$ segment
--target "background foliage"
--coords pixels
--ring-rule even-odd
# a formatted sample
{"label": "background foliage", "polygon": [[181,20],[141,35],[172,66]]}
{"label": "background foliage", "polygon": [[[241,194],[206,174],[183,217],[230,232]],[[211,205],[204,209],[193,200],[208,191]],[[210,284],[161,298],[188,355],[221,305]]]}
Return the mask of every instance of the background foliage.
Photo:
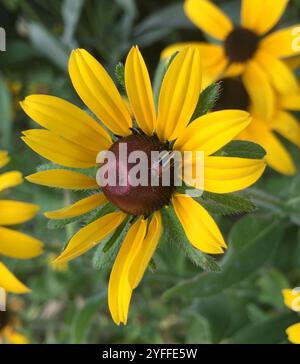
{"label": "background foliage", "polygon": [[[25,183],[10,194],[10,198],[34,202],[41,205],[41,212],[36,219],[25,226],[25,230],[43,240],[46,245],[46,254],[32,261],[7,263],[32,289],[32,293],[24,297],[25,305],[22,314],[24,332],[33,343],[236,343],[286,343],[285,327],[297,321],[297,315],[285,308],[281,296],[281,288],[300,286],[300,174],[288,179],[268,170],[263,179],[247,193],[260,208],[248,215],[216,216],[230,247],[228,253],[218,259],[224,273],[204,272],[188,260],[177,247],[176,232],[170,238],[172,249],[167,241],[162,244],[155,256],[156,272],[148,272],[135,293],[128,326],[119,328],[112,323],[107,308],[107,284],[110,266],[95,269],[92,264],[93,253],[87,254],[65,267],[55,268],[48,262],[60,252],[69,237],[79,227],[76,223],[57,229],[49,229],[42,212],[58,208],[72,200],[72,194],[35,186]],[[20,141],[20,132],[33,126],[18,106],[18,101],[31,93],[47,93],[59,96],[81,105],[72,88],[67,72],[67,61],[71,49],[79,46],[92,52],[113,74],[116,64],[123,59],[132,44],[140,45],[153,75],[158,63],[161,50],[174,41],[204,39],[202,34],[185,17],[182,8],[182,1],[170,0],[52,0],[1,0],[0,5],[0,24],[7,31],[7,51],[0,54],[0,147],[11,152],[12,160],[8,168],[21,170],[26,175],[32,173],[43,161]],[[292,0],[282,24],[296,23],[300,15],[300,1]],[[238,19],[240,0],[217,1],[233,18]],[[288,144],[289,149],[300,167],[299,151]]]}

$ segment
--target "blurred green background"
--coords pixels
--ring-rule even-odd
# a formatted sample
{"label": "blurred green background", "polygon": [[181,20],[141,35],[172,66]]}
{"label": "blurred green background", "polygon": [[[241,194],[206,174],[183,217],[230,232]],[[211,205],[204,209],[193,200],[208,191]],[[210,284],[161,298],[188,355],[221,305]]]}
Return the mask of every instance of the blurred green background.
{"label": "blurred green background", "polygon": [[[48,262],[59,253],[70,235],[79,228],[75,223],[60,229],[49,228],[42,212],[56,209],[73,200],[73,195],[24,183],[10,192],[9,198],[37,203],[42,207],[39,216],[21,228],[45,242],[46,253],[38,259],[22,262],[5,261],[32,289],[32,294],[24,296],[25,306],[22,312],[23,331],[32,343],[287,343],[285,329],[300,318],[284,307],[280,289],[300,286],[300,175],[289,178],[268,170],[263,179],[249,192],[260,208],[248,216],[215,216],[230,246],[229,252],[222,259],[223,273],[205,273],[191,263],[174,244],[161,246],[155,256],[157,268],[155,273],[147,272],[133,299],[127,327],[115,327],[110,317],[107,305],[107,285],[110,267],[96,270],[93,266],[93,251],[72,262],[66,269],[56,270]],[[170,0],[31,0],[0,0],[0,26],[6,29],[8,51],[0,53],[0,148],[10,151],[12,161],[6,169],[19,169],[26,175],[33,173],[37,166],[45,162],[20,141],[20,132],[34,126],[18,107],[18,101],[33,93],[45,93],[59,96],[82,106],[72,87],[66,70],[70,50],[77,47],[86,48],[113,74],[117,62],[122,61],[133,44],[139,45],[153,76],[163,47],[178,41],[204,39],[203,34],[188,21],[183,12],[182,1]],[[281,25],[298,23],[300,18],[300,1],[292,0]],[[240,1],[216,1],[233,18],[238,20]],[[286,143],[296,162],[300,168],[299,150]]]}

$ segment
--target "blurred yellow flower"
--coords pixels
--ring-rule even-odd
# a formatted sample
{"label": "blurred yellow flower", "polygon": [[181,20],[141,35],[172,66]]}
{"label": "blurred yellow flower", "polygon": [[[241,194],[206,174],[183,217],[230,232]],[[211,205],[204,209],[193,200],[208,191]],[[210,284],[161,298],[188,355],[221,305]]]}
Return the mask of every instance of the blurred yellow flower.
{"label": "blurred yellow flower", "polygon": [[297,91],[298,87],[297,80],[287,65],[282,60],[286,58],[292,57],[300,53],[300,48],[293,30],[297,29],[297,25],[271,32],[282,16],[288,4],[288,0],[265,0],[241,0],[241,25],[234,25],[230,19],[210,0],[186,0],[184,4],[185,13],[194,24],[219,42],[214,44],[199,42],[187,42],[173,45],[164,50],[162,57],[169,57],[175,52],[184,48],[188,45],[197,46],[202,56],[203,67],[206,72],[206,77],[204,81],[204,86],[222,78],[241,76],[245,86],[253,101],[260,116],[268,119],[272,117],[276,101],[273,90],[280,94],[289,94]]}
{"label": "blurred yellow flower", "polygon": [[[128,55],[125,66],[125,82],[129,103],[138,127],[133,132],[133,122],[130,111],[107,72],[86,50],[79,49],[72,52],[69,63],[69,71],[72,82],[78,94],[84,102],[115,136],[113,141],[108,133],[89,115],[77,107],[61,99],[50,96],[33,95],[26,98],[21,104],[24,111],[45,129],[25,131],[23,139],[26,144],[39,154],[53,162],[66,167],[79,168],[95,167],[97,154],[103,150],[113,151],[117,157],[119,143],[126,143],[129,150],[155,151],[162,150],[194,151],[201,150],[205,155],[205,175],[204,190],[217,193],[228,193],[246,188],[257,181],[265,170],[265,162],[261,160],[211,156],[249,125],[250,120],[248,112],[236,110],[222,111],[203,116],[189,123],[197,105],[201,89],[201,68],[200,56],[197,49],[187,48],[177,55],[168,69],[162,83],[157,116],[149,74],[143,58],[138,48],[134,46]],[[132,293],[141,280],[155,250],[163,230],[160,210],[171,203],[189,240],[194,247],[208,254],[222,254],[226,246],[222,234],[213,219],[201,205],[189,196],[174,192],[174,186],[136,186],[126,185],[125,192],[118,186],[105,186],[100,193],[96,179],[75,171],[63,169],[54,169],[36,173],[26,178],[31,182],[52,187],[77,190],[97,190],[97,192],[72,205],[60,210],[46,213],[47,218],[64,219],[82,215],[111,201],[115,210],[97,219],[83,228],[72,237],[69,243],[56,262],[67,262],[85,253],[110,234],[130,217],[131,225],[114,263],[109,282],[108,297],[109,309],[116,324],[126,323]]]}
{"label": "blurred yellow flower", "polygon": [[[290,290],[292,289],[283,289],[282,292],[284,299],[285,304],[291,309],[296,312],[300,312],[300,289]],[[295,344],[300,344],[300,323],[298,323],[291,326],[286,330],[289,340],[290,341]]]}
{"label": "blurred yellow flower", "polygon": [[[11,200],[6,200],[0,199],[0,255],[17,259],[29,259],[37,256],[42,253],[42,243],[38,240],[34,238],[17,231],[7,228],[7,226],[11,226],[23,223],[33,218],[39,209],[37,205]],[[14,276],[2,262],[0,262],[0,287],[6,291],[19,294],[29,292],[29,289]],[[20,184],[22,183],[22,176],[20,172],[16,171],[12,171],[0,174],[0,192]],[[5,166],[9,161],[8,153],[4,151],[0,151],[0,168]]]}
{"label": "blurred yellow flower", "polygon": [[236,78],[227,78],[222,81],[222,89],[216,107],[217,110],[232,109],[240,109],[248,111],[251,115],[253,119],[249,126],[242,131],[236,139],[252,141],[263,146],[267,152],[266,159],[269,166],[278,172],[287,175],[294,175],[296,172],[296,167],[290,154],[284,145],[276,134],[279,134],[300,148],[300,123],[289,111],[293,111],[300,110],[300,88],[296,93],[285,95],[276,94],[276,106],[271,118],[265,118],[261,117],[242,82]]}
{"label": "blurred yellow flower", "polygon": [[6,311],[0,311],[0,344],[4,343],[11,344],[28,344],[29,342],[27,338],[23,335],[18,332],[18,327],[19,329],[20,324],[18,316],[19,312],[19,304],[14,302],[9,301]]}

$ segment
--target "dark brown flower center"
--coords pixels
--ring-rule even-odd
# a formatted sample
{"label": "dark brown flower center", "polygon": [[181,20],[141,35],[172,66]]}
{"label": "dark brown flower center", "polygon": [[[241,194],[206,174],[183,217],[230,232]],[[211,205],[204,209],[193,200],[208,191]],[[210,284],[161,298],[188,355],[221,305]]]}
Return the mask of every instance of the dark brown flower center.
{"label": "dark brown flower center", "polygon": [[[109,159],[103,164],[107,170],[116,169],[116,184],[108,182],[106,186],[102,187],[103,192],[109,201],[111,202],[121,210],[132,215],[148,215],[161,208],[169,203],[174,189],[173,167],[170,168],[170,181],[169,186],[162,182],[162,175],[163,163],[158,162],[153,156],[153,152],[169,155],[171,151],[166,143],[161,143],[156,136],[136,135],[134,134],[127,137],[122,138],[113,144],[109,151],[114,153],[115,159],[115,163],[111,163]],[[133,163],[131,158],[134,152],[143,152],[147,158],[145,167],[145,160],[136,159]],[[137,185],[133,181],[132,175],[141,179],[141,173],[143,173],[144,183]],[[137,167],[142,161],[144,168],[135,174],[134,172],[139,170]],[[124,154],[124,147],[127,149]]]}
{"label": "dark brown flower center", "polygon": [[235,109],[248,111],[250,104],[250,98],[248,93],[242,82],[238,79],[227,78],[221,81],[221,91],[219,97],[213,111],[231,109]]}
{"label": "dark brown flower center", "polygon": [[240,27],[236,27],[228,36],[225,42],[225,52],[227,56],[231,63],[236,63],[245,62],[251,59],[257,50],[259,43],[259,36],[253,32],[247,29]]}

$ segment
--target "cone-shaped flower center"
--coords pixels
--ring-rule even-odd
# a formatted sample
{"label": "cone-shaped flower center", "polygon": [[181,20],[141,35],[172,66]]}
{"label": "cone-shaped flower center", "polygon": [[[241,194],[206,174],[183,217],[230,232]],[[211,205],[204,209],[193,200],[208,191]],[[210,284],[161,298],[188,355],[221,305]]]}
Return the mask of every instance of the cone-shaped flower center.
{"label": "cone-shaped flower center", "polygon": [[244,62],[252,58],[256,51],[258,47],[259,43],[259,36],[253,32],[247,29],[240,27],[236,27],[228,36],[225,42],[225,53],[228,58],[232,63],[236,62],[237,63]]}
{"label": "cone-shaped flower center", "polygon": [[[112,168],[116,170],[115,179],[116,183],[112,183],[108,182],[102,189],[107,199],[123,211],[135,215],[147,215],[161,208],[169,203],[174,189],[174,175],[173,168],[167,161],[171,151],[166,143],[161,143],[156,136],[136,135],[135,134],[122,138],[113,144],[109,151],[113,153],[115,157],[115,164],[108,160],[105,167],[110,173]],[[170,178],[167,186],[162,180],[162,173],[165,168],[169,168],[170,174]],[[162,159],[157,159],[158,154],[167,156]]]}
{"label": "cone-shaped flower center", "polygon": [[250,98],[248,93],[246,89],[241,81],[237,79],[232,79],[228,78],[222,80],[221,92],[219,96],[218,100],[214,108],[214,111],[230,109],[235,109],[248,111],[250,106]]}

